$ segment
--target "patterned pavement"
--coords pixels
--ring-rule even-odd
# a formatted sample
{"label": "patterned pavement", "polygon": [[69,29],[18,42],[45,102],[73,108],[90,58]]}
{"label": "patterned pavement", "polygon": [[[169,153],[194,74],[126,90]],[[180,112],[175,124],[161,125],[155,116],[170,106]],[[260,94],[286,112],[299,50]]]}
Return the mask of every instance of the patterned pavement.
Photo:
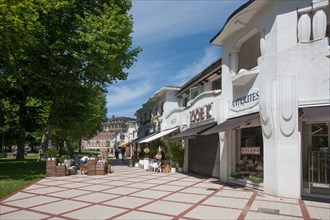
{"label": "patterned pavement", "polygon": [[170,219],[293,219],[330,219],[330,204],[326,203],[275,197],[253,190],[237,186],[229,186],[221,184],[215,179],[178,173],[170,174],[147,172],[138,168],[118,165],[113,167],[113,173],[107,175],[97,176],[77,175],[61,177],[48,177],[0,201],[0,220],[23,219],[59,219]]}

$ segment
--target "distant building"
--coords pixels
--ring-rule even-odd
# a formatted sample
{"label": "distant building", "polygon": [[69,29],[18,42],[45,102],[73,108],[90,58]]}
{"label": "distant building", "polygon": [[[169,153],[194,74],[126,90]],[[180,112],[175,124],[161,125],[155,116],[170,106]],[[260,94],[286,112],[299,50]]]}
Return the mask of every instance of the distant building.
{"label": "distant building", "polygon": [[132,140],[133,140],[137,137],[136,132],[136,120],[132,118],[124,117],[117,117],[113,116],[112,118],[107,118],[105,122],[102,125],[102,131],[97,133],[95,136],[88,140],[83,140],[82,145],[83,149],[98,149],[106,147],[110,148],[114,147],[121,142],[127,143]]}

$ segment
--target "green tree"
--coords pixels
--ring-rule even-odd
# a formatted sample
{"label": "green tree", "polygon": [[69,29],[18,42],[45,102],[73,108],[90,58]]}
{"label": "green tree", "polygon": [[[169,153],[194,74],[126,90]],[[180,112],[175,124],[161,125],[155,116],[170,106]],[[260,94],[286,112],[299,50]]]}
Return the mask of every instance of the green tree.
{"label": "green tree", "polygon": [[125,80],[127,76],[126,69],[130,68],[141,48],[131,48],[132,44],[132,17],[127,13],[131,6],[131,0],[59,0],[55,1],[49,0],[20,0],[12,1],[0,0],[0,84],[1,88],[0,97],[5,99],[18,106],[19,132],[18,150],[16,159],[20,160],[24,159],[24,148],[26,131],[28,124],[28,114],[27,105],[29,98],[42,101],[49,109],[47,123],[42,141],[45,149],[47,148],[53,125],[63,109],[62,103],[66,103],[66,90],[81,84],[94,88],[103,88],[117,80]]}

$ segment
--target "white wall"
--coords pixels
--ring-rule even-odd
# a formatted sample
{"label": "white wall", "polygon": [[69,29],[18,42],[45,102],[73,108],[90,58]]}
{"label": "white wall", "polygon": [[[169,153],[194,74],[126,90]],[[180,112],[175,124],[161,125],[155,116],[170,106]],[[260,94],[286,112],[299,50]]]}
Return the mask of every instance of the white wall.
{"label": "white wall", "polygon": [[[304,43],[297,43],[297,25],[298,19],[297,8],[308,7],[312,1],[270,1],[264,8],[259,9],[258,13],[244,28],[230,36],[223,42],[222,49],[223,56],[222,63],[223,88],[222,97],[223,101],[230,100],[236,95],[252,89],[259,89],[260,93],[259,105],[253,108],[239,112],[229,111],[228,117],[243,115],[260,109],[264,142],[264,190],[268,193],[283,196],[299,198],[301,186],[301,153],[298,112],[298,106],[315,105],[329,103],[329,75],[329,52],[328,39],[325,38],[314,42]],[[244,86],[234,87],[231,82],[233,76],[229,68],[230,64],[229,57],[235,47],[236,43],[255,27],[265,39],[264,53],[258,60],[258,66],[259,72],[255,80],[251,81]],[[229,132],[219,140],[228,139],[221,142],[221,155],[225,155],[230,159],[229,147],[234,148],[230,144],[231,135]],[[221,162],[227,162],[227,166],[221,165],[221,180],[226,181],[230,161],[224,156]],[[224,121],[227,117],[223,117],[220,121]]]}

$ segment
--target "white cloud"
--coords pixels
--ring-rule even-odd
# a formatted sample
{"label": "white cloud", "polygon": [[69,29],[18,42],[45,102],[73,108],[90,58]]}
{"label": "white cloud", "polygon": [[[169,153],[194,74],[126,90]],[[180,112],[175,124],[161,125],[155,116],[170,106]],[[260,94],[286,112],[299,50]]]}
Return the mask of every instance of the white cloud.
{"label": "white cloud", "polygon": [[155,1],[133,1],[133,6],[131,12],[133,14],[134,22],[134,31],[133,36],[135,41],[142,42],[146,42],[150,43],[155,42],[160,42],[168,39],[172,39],[178,37],[187,36],[208,30],[219,29],[226,19],[227,14],[221,12],[235,9],[232,5],[240,5],[244,1],[237,1],[233,4],[233,1]]}
{"label": "white cloud", "polygon": [[178,75],[176,76],[174,85],[182,86],[182,85],[201,72],[212,63],[216,61],[216,60],[220,58],[220,50],[219,48],[210,46],[205,49],[202,57],[194,63],[190,64],[180,71]]}
{"label": "white cloud", "polygon": [[124,106],[135,100],[139,99],[140,97],[144,97],[146,94],[150,92],[151,87],[150,83],[142,81],[132,85],[111,85],[108,92],[107,99],[107,104],[109,109],[114,108],[112,107]]}

